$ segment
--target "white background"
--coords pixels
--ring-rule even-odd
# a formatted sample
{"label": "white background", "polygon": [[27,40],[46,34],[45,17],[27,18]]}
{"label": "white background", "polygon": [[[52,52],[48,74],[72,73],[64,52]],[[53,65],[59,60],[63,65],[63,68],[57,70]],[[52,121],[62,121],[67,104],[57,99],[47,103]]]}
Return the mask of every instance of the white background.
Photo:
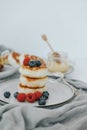
{"label": "white background", "polygon": [[67,52],[70,58],[73,57],[77,58],[79,57],[84,58],[82,57],[87,57],[87,0],[0,0],[0,44],[3,44],[16,50],[20,52],[39,55],[44,57],[47,56],[47,55],[50,50],[46,44],[41,38],[41,36],[43,33],[47,34],[49,40],[52,45],[56,51],[62,51]]}

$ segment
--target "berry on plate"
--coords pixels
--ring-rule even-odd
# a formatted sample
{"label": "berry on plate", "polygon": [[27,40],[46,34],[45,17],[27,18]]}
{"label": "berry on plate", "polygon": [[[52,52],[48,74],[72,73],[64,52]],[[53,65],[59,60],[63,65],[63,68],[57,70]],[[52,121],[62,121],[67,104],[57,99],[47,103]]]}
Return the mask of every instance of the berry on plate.
{"label": "berry on plate", "polygon": [[35,94],[33,93],[28,93],[26,96],[27,103],[28,102],[32,103],[35,102]]}
{"label": "berry on plate", "polygon": [[18,92],[15,92],[14,95],[15,98],[17,98]]}
{"label": "berry on plate", "polygon": [[42,99],[38,100],[38,104],[41,105],[45,105],[46,104],[46,100],[44,98],[40,98]]}
{"label": "berry on plate", "polygon": [[9,91],[5,91],[7,92],[4,92],[4,96],[5,98],[9,98],[11,94]]}
{"label": "berry on plate", "polygon": [[18,93],[17,97],[16,97],[19,102],[24,102],[26,99],[26,94],[24,93]]}
{"label": "berry on plate", "polygon": [[48,99],[49,95],[48,91],[44,91],[42,95],[44,97],[47,99]]}
{"label": "berry on plate", "polygon": [[33,94],[35,94],[35,100],[37,100],[41,98],[42,94],[42,92],[38,91],[37,91]]}

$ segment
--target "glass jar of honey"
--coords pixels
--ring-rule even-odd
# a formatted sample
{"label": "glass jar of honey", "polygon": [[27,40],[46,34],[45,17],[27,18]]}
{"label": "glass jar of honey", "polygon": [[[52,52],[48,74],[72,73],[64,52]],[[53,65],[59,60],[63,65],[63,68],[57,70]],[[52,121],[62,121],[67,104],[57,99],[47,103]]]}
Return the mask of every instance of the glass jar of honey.
{"label": "glass jar of honey", "polygon": [[47,65],[48,71],[53,72],[60,72],[64,73],[68,71],[69,66],[68,59],[66,54],[62,52],[63,53],[52,52],[54,53],[50,52],[52,53],[48,53]]}

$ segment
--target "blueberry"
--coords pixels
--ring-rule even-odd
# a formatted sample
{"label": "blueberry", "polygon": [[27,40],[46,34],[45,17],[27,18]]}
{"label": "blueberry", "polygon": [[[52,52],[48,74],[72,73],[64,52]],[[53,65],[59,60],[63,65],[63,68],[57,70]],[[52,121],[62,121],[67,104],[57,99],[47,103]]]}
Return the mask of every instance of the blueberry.
{"label": "blueberry", "polygon": [[42,63],[38,60],[36,60],[36,64],[38,68],[41,64]]}
{"label": "blueberry", "polygon": [[46,97],[42,95],[40,98],[40,101],[42,99],[46,100]]}
{"label": "blueberry", "polygon": [[48,91],[44,91],[42,95],[44,97],[47,99],[48,99],[49,95]]}
{"label": "blueberry", "polygon": [[32,67],[36,67],[36,63],[35,60],[30,60],[29,62],[29,66]]}
{"label": "blueberry", "polygon": [[41,64],[42,63],[38,60],[30,60],[29,62],[29,66],[32,67],[39,67]]}
{"label": "blueberry", "polygon": [[14,95],[15,99],[17,97],[18,93],[19,92],[15,92]]}
{"label": "blueberry", "polygon": [[40,99],[39,101],[38,99],[38,104],[41,105],[45,105],[46,104],[46,100],[42,99]]}
{"label": "blueberry", "polygon": [[11,94],[9,91],[5,91],[7,92],[4,92],[4,96],[5,98],[9,98]]}

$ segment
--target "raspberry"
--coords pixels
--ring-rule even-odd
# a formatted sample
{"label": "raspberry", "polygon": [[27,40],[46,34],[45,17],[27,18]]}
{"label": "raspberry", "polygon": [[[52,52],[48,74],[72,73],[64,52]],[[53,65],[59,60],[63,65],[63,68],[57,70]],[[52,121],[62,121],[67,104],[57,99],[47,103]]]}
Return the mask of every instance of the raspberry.
{"label": "raspberry", "polygon": [[26,100],[31,103],[33,103],[35,100],[35,94],[33,93],[28,93],[26,97]]}
{"label": "raspberry", "polygon": [[33,94],[35,94],[35,99],[37,100],[41,98],[42,94],[40,91],[37,91]]}
{"label": "raspberry", "polygon": [[27,55],[23,61],[23,63],[26,67],[29,63],[30,59],[29,55],[28,57]]}
{"label": "raspberry", "polygon": [[18,93],[17,98],[18,101],[20,102],[24,102],[26,98],[26,94],[24,93]]}

